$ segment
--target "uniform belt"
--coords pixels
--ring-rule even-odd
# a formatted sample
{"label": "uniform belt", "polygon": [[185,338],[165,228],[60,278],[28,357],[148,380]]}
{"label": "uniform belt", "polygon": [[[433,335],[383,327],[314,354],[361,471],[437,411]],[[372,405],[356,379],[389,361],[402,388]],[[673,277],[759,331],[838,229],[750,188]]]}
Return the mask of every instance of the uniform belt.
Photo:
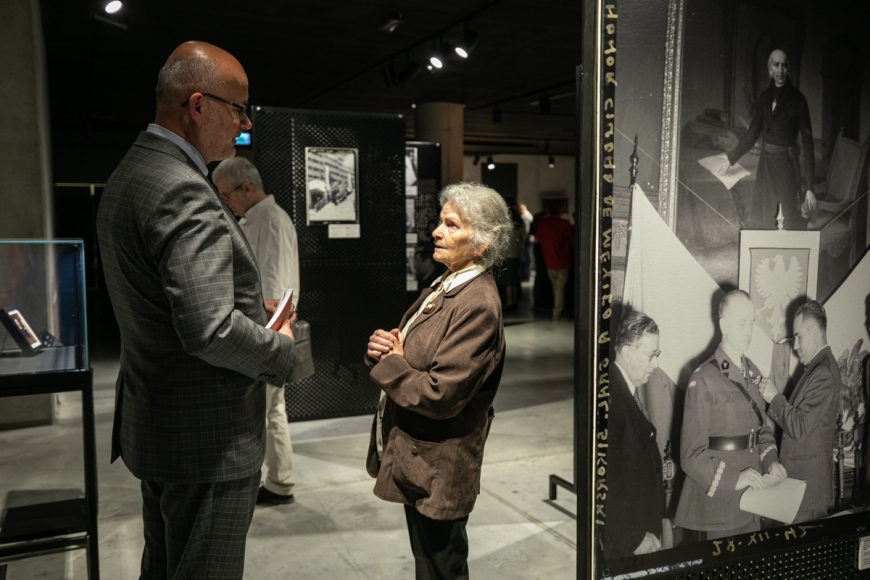
{"label": "uniform belt", "polygon": [[708,447],[710,450],[725,451],[745,450],[754,448],[757,443],[757,432],[753,430],[750,434],[742,436],[716,437],[709,437]]}
{"label": "uniform belt", "polygon": [[762,147],[765,152],[773,154],[789,154],[791,157],[797,154],[797,146],[781,146],[768,143],[762,143]]}

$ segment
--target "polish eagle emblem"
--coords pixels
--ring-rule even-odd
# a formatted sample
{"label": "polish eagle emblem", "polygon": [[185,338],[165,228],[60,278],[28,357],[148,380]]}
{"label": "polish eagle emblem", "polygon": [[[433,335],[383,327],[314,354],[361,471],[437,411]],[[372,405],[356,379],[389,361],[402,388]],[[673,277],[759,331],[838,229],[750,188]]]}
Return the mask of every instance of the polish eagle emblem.
{"label": "polish eagle emblem", "polygon": [[799,260],[795,256],[791,256],[786,265],[786,259],[781,253],[774,256],[763,258],[756,267],[753,278],[755,293],[763,299],[763,307],[757,308],[756,313],[769,324],[771,337],[776,342],[787,336],[786,321],[786,309],[792,300],[798,296],[801,290],[802,274],[802,268]]}

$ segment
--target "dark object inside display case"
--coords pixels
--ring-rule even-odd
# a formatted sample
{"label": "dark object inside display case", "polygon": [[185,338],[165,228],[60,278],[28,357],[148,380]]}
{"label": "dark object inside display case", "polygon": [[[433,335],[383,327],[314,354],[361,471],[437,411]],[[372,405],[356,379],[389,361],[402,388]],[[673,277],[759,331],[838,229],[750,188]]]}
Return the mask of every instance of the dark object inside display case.
{"label": "dark object inside display case", "polygon": [[20,353],[15,353],[27,356],[34,356],[44,348],[44,344],[31,327],[21,312],[17,308],[11,307],[6,308],[0,308],[0,321],[6,329],[6,331],[13,339],[20,349]]}

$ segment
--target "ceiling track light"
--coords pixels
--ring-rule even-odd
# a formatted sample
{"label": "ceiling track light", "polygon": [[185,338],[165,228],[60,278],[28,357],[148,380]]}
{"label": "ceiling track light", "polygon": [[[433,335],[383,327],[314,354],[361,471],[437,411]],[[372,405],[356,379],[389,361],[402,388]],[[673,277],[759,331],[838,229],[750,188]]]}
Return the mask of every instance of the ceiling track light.
{"label": "ceiling track light", "polygon": [[93,14],[94,19],[122,30],[128,30],[128,25],[124,22],[98,12]]}
{"label": "ceiling track light", "polygon": [[500,124],[502,121],[502,112],[500,108],[496,107],[492,109],[492,120],[493,124]]}
{"label": "ceiling track light", "polygon": [[454,49],[456,54],[463,58],[467,58],[469,56],[476,46],[479,38],[478,34],[472,30],[466,28],[459,42]]}
{"label": "ceiling track light", "polygon": [[554,158],[552,155],[550,155],[548,161],[548,167],[552,169],[553,168],[555,167],[555,163]]}
{"label": "ceiling track light", "polygon": [[382,67],[382,71],[384,78],[385,83],[387,87],[394,87],[399,85],[400,81],[395,71],[395,66],[392,60],[388,66]]}
{"label": "ceiling track light", "polygon": [[493,160],[493,158],[490,154],[487,159],[487,169],[490,170],[494,170],[495,168],[495,164]]}
{"label": "ceiling track light", "polygon": [[476,166],[479,164],[480,160],[480,155],[475,155],[473,161],[473,165]]}
{"label": "ceiling track light", "polygon": [[106,13],[110,14],[114,14],[118,12],[124,6],[120,0],[111,0],[103,3],[103,8]]}
{"label": "ceiling track light", "polygon": [[415,60],[409,60],[403,68],[397,73],[396,78],[402,86],[420,73],[422,69],[419,63]]}
{"label": "ceiling track light", "polygon": [[390,33],[396,30],[400,25],[404,23],[402,12],[395,12],[386,17],[377,28],[378,31]]}
{"label": "ceiling track light", "polygon": [[443,68],[451,54],[453,54],[454,50],[453,46],[446,42],[440,41],[434,50],[432,55],[430,58],[430,62],[433,67],[437,69]]}

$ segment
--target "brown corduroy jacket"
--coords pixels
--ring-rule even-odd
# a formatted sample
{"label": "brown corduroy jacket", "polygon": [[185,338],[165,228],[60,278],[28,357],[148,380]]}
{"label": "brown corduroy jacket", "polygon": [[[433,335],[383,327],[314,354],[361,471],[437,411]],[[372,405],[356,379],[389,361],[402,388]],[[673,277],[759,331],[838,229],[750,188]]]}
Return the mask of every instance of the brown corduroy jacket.
{"label": "brown corduroy jacket", "polygon": [[[387,356],[371,368],[371,377],[388,395],[383,420],[384,454],[378,461],[374,421],[367,462],[368,473],[378,479],[373,492],[383,500],[414,506],[421,514],[436,520],[452,520],[462,518],[471,512],[480,489],[480,476],[484,445],[488,432],[490,411],[502,374],[505,344],[499,296],[491,274],[486,272],[435,298],[433,312],[421,314],[409,329],[404,340],[404,356]],[[404,316],[400,329],[433,290],[425,290]]]}

